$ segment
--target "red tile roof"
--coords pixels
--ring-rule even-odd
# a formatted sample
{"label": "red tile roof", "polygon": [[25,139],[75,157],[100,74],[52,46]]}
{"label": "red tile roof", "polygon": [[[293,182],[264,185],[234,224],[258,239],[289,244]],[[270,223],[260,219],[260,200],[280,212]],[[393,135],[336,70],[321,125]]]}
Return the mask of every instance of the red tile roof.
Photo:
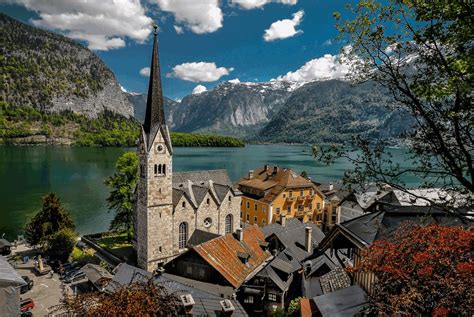
{"label": "red tile roof", "polygon": [[[251,226],[243,229],[243,241],[237,240],[232,233],[214,239],[193,248],[206,262],[216,270],[235,288],[239,288],[252,272],[268,259],[271,258],[271,254],[263,250],[260,244],[265,241],[264,234],[258,226]],[[249,256],[247,263],[243,263],[238,254],[247,253]]]}

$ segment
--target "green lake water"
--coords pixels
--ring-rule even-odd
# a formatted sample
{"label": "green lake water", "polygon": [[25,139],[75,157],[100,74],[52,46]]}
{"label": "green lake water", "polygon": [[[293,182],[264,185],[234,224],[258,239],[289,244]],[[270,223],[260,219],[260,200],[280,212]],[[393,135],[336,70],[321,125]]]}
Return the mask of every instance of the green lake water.
{"label": "green lake water", "polygon": [[[20,232],[27,219],[41,208],[41,197],[50,192],[58,193],[65,207],[71,212],[80,233],[92,233],[106,230],[113,214],[108,212],[106,201],[108,189],[103,183],[104,179],[113,173],[115,161],[123,152],[135,149],[105,148],[43,147],[24,147],[0,146],[0,236],[5,233],[7,239],[13,240]],[[351,166],[347,161],[340,160],[331,166],[322,165],[311,157],[311,146],[269,145],[248,145],[243,148],[174,148],[173,171],[183,171],[213,169],[227,169],[232,180],[236,181],[250,170],[268,163],[294,169],[299,173],[305,170],[313,180],[321,182],[335,181],[341,179],[345,170]],[[403,150],[394,150],[394,159],[404,164],[408,164]],[[414,179],[405,179],[407,185],[416,186],[418,182]]]}

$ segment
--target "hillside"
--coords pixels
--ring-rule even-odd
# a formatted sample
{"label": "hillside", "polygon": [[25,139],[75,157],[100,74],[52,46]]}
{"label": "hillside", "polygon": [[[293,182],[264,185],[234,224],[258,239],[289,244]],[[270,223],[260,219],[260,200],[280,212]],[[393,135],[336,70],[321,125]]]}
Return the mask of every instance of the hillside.
{"label": "hillside", "polygon": [[309,83],[294,91],[271,121],[266,124],[260,132],[253,137],[254,140],[262,141],[300,143],[343,143],[350,141],[352,137],[358,134],[363,134],[373,138],[381,137],[385,139],[396,138],[403,132],[409,129],[412,121],[408,115],[397,111],[393,111],[388,107],[395,105],[392,97],[382,88],[371,82],[355,85],[342,81],[330,80]]}
{"label": "hillside", "polygon": [[176,131],[189,132],[202,132],[243,137],[250,135],[259,129],[273,117],[284,103],[295,87],[291,84],[286,82],[252,83],[234,83],[226,82],[209,91],[200,94],[185,96],[180,103],[173,108],[171,124],[171,128]]}
{"label": "hillside", "polygon": [[102,112],[107,111],[127,117],[133,116],[133,109],[126,97],[111,70],[91,51],[79,44],[61,35],[35,28],[15,20],[0,12],[0,70],[2,75],[0,79],[0,89],[3,100],[13,107],[19,107],[30,106],[43,111],[58,113],[64,111],[70,111],[92,118],[97,118]]}
{"label": "hillside", "polygon": [[[134,117],[140,122],[144,122],[146,108],[147,96],[146,94],[136,93],[126,93],[127,98],[132,105],[134,110]],[[172,122],[173,118],[173,113],[175,108],[179,103],[168,98],[164,97],[164,109],[167,122]]]}

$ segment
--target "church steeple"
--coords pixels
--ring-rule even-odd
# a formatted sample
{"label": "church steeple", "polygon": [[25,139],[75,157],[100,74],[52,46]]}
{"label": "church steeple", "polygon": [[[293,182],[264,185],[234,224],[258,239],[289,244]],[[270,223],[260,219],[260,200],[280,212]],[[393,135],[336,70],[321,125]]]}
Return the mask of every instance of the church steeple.
{"label": "church steeple", "polygon": [[161,81],[159,59],[158,52],[157,29],[158,27],[155,23],[154,28],[154,37],[152,58],[150,70],[149,83],[145,120],[143,126],[144,131],[148,136],[155,126],[160,125],[166,125],[164,111],[162,89]]}

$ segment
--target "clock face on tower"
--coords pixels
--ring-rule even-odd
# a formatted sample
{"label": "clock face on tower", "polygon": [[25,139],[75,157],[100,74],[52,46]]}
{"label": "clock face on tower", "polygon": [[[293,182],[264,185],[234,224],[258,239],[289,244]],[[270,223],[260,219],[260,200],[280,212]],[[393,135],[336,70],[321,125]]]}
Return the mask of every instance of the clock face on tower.
{"label": "clock face on tower", "polygon": [[162,144],[158,144],[156,148],[158,153],[162,153],[164,152],[164,148]]}

